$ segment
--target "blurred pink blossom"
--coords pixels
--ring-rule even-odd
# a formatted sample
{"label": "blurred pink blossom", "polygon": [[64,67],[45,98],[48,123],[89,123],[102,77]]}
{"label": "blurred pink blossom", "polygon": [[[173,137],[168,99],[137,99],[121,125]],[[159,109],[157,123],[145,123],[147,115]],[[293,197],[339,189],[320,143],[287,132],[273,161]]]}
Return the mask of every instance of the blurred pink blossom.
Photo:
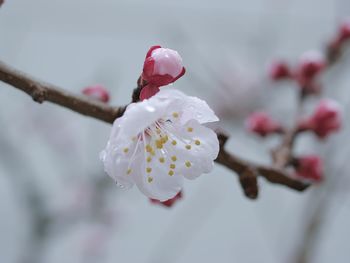
{"label": "blurred pink blossom", "polygon": [[282,127],[277,121],[273,120],[271,116],[265,112],[254,112],[246,119],[245,126],[248,131],[258,134],[263,137],[269,134],[273,133],[277,133],[282,131]]}
{"label": "blurred pink blossom", "polygon": [[296,166],[296,171],[295,175],[298,177],[302,178],[316,182],[319,182],[323,180],[323,164],[322,160],[319,156],[315,155],[310,155],[308,156],[304,156],[297,159]]}
{"label": "blurred pink blossom", "polygon": [[320,101],[313,114],[308,118],[299,122],[299,130],[308,130],[312,131],[320,138],[325,138],[332,133],[338,131],[341,127],[342,122],[341,119],[341,112],[339,104],[335,101],[327,99]]}
{"label": "blurred pink blossom", "polygon": [[286,79],[290,77],[291,77],[291,71],[287,63],[283,61],[282,61],[277,60],[272,62],[268,69],[268,73],[269,77],[273,80],[279,80]]}
{"label": "blurred pink blossom", "polygon": [[102,102],[106,102],[105,103],[109,102],[110,98],[109,93],[105,87],[101,85],[91,85],[93,86],[89,86],[83,89],[82,93],[88,96],[96,99]]}
{"label": "blurred pink blossom", "polygon": [[319,93],[319,85],[315,84],[315,78],[325,69],[326,65],[326,61],[324,55],[317,51],[313,50],[307,52],[302,55],[296,69],[295,77],[299,84],[301,88],[305,89],[306,92],[311,93]]}

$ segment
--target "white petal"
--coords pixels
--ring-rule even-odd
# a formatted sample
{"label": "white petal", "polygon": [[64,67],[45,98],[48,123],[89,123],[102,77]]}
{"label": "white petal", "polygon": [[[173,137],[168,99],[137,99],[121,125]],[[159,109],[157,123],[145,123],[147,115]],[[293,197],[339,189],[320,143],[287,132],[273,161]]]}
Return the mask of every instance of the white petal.
{"label": "white petal", "polygon": [[[147,197],[164,201],[169,199],[173,197],[182,189],[183,183],[183,176],[175,171],[175,173],[169,176],[170,166],[172,162],[169,155],[161,149],[155,150],[155,155],[146,155],[142,161],[141,159],[138,165],[139,171],[132,174],[135,183],[141,192],[145,194]],[[147,162],[146,157],[151,157],[151,161]],[[159,158],[164,158],[163,162],[159,162]],[[150,145],[154,145],[151,142]]]}
{"label": "white petal", "polygon": [[175,127],[178,137],[176,145],[167,145],[167,148],[172,147],[172,150],[178,158],[177,167],[184,177],[189,179],[193,179],[199,176],[203,173],[209,173],[213,169],[214,163],[213,161],[217,158],[219,150],[219,144],[217,136],[215,132],[208,128],[199,124],[195,119],[188,122],[182,127]]}
{"label": "white petal", "polygon": [[196,120],[200,123],[205,123],[218,121],[219,119],[205,101],[193,96],[188,96],[181,92],[177,90],[168,87],[166,88],[162,88],[158,94],[157,92],[157,97],[165,99],[170,98],[173,100],[171,107],[172,112],[181,112],[179,121],[183,124],[192,119]]}
{"label": "white petal", "polygon": [[120,139],[127,139],[138,134],[144,130],[156,121],[163,117],[166,112],[168,112],[168,108],[171,102],[168,98],[168,100],[161,99],[155,96],[151,98],[137,103],[133,103],[128,106],[123,116],[119,118],[120,130],[119,134],[122,138]]}

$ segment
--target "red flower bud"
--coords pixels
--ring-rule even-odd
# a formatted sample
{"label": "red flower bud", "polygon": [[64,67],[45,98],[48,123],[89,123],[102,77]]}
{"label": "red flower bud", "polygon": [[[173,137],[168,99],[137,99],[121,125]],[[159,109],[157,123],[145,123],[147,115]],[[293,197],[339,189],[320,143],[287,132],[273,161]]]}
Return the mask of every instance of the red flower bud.
{"label": "red flower bud", "polygon": [[332,100],[322,100],[318,105],[315,110],[312,116],[304,120],[300,121],[299,126],[299,130],[310,130],[314,132],[317,136],[321,138],[325,138],[332,133],[338,131],[341,127],[341,112],[340,107],[338,103]]}
{"label": "red flower bud", "polygon": [[279,80],[286,79],[291,77],[291,72],[288,65],[285,62],[281,61],[275,61],[269,66],[268,73],[269,77],[273,80]]}
{"label": "red flower bud", "polygon": [[277,133],[282,131],[282,126],[277,122],[270,117],[267,113],[263,112],[253,112],[247,119],[245,125],[247,130],[254,133],[258,134],[263,137],[269,134],[273,133]]}
{"label": "red flower bud", "polygon": [[83,89],[82,92],[84,94],[88,96],[96,99],[102,102],[103,102],[107,103],[109,100],[110,99],[108,91],[101,85],[96,85],[92,86],[89,86]]}
{"label": "red flower bud", "polygon": [[340,26],[339,31],[339,35],[338,37],[340,42],[343,42],[349,39],[350,39],[350,19],[348,19],[344,21],[343,22]]}
{"label": "red flower bud", "polygon": [[319,182],[323,180],[323,163],[319,156],[315,155],[308,155],[310,156],[305,156],[301,157],[296,160],[296,169],[295,174],[296,176],[310,181]]}
{"label": "red flower bud", "polygon": [[150,200],[152,203],[161,205],[167,207],[172,207],[178,200],[182,199],[183,195],[182,196],[182,191],[179,192],[179,193],[172,198],[168,200],[162,202],[156,199],[150,199]]}
{"label": "red flower bud", "polygon": [[296,78],[299,83],[300,86],[308,93],[315,93],[319,92],[319,90],[313,88],[317,87],[317,86],[314,81],[316,76],[326,67],[326,62],[324,56],[320,53],[316,51],[309,51],[302,55],[302,56],[297,67],[296,74]]}
{"label": "red flower bud", "polygon": [[152,96],[159,91],[159,87],[167,85],[172,83],[185,74],[185,69],[183,66],[181,57],[177,51],[165,48],[158,46],[152,46],[148,52],[145,60],[142,75],[142,80],[146,82],[147,85],[141,90],[140,98],[141,100],[146,99]]}

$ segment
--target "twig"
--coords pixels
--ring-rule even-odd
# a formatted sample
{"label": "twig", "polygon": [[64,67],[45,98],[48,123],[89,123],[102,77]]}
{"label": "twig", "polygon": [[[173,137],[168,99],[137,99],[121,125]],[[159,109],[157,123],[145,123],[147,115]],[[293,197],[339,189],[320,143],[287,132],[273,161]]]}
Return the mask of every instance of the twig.
{"label": "twig", "polygon": [[[34,101],[41,103],[48,101],[84,115],[92,117],[106,122],[111,124],[117,118],[123,115],[127,106],[117,107],[112,107],[82,95],[76,95],[54,85],[40,81],[26,74],[11,67],[0,61],[0,80],[18,89],[23,91],[33,98]],[[228,138],[225,134],[218,132],[218,137],[220,141],[220,150],[218,158],[215,161],[225,166],[239,175],[240,182],[247,197],[254,199],[258,196],[257,176],[260,175],[272,183],[283,185],[295,190],[300,191],[305,190],[309,185],[289,177],[287,173],[279,168],[267,167],[245,161],[226,151],[224,146]],[[139,87],[134,90],[134,98],[136,92],[139,92]]]}

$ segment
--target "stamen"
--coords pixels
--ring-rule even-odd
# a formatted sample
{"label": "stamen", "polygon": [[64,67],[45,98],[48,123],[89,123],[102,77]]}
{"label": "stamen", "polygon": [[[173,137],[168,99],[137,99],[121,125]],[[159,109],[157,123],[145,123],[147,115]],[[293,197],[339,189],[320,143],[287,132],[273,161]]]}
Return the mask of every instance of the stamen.
{"label": "stamen", "polygon": [[186,167],[189,167],[187,168],[191,167],[191,162],[190,161],[186,161],[185,163]]}
{"label": "stamen", "polygon": [[175,169],[176,165],[174,164],[170,164],[170,168],[173,169]]}
{"label": "stamen", "polygon": [[128,148],[124,148],[123,151],[124,153],[128,153],[129,149]]}
{"label": "stamen", "polygon": [[153,168],[147,167],[146,170],[147,173],[151,173],[152,169]]}
{"label": "stamen", "polygon": [[188,127],[187,130],[188,132],[192,132],[193,130],[193,128],[192,127]]}
{"label": "stamen", "polygon": [[152,152],[153,150],[154,149],[150,146],[152,145],[147,144],[145,148],[147,152]]}
{"label": "stamen", "polygon": [[149,176],[147,179],[148,183],[151,183],[153,181],[153,177]]}
{"label": "stamen", "polygon": [[156,148],[161,149],[163,148],[163,144],[161,140],[156,140],[155,142]]}
{"label": "stamen", "polygon": [[178,118],[179,116],[180,115],[176,112],[175,112],[171,115],[175,118]]}
{"label": "stamen", "polygon": [[197,146],[201,144],[200,140],[195,140],[195,143]]}
{"label": "stamen", "polygon": [[130,175],[132,171],[133,170],[129,168],[127,171],[127,175]]}
{"label": "stamen", "polygon": [[159,160],[159,162],[164,163],[165,161],[166,160],[162,157],[160,157]]}
{"label": "stamen", "polygon": [[172,170],[171,169],[168,173],[169,176],[173,176],[174,175],[174,171]]}
{"label": "stamen", "polygon": [[173,144],[175,146],[177,143],[176,139],[175,141],[174,139],[172,142],[172,146]]}
{"label": "stamen", "polygon": [[148,156],[146,160],[147,162],[151,162],[152,160],[151,156]]}
{"label": "stamen", "polygon": [[187,145],[185,146],[187,150],[190,150],[191,149],[191,145]]}
{"label": "stamen", "polygon": [[171,160],[175,162],[177,159],[177,157],[175,155],[171,157]]}

